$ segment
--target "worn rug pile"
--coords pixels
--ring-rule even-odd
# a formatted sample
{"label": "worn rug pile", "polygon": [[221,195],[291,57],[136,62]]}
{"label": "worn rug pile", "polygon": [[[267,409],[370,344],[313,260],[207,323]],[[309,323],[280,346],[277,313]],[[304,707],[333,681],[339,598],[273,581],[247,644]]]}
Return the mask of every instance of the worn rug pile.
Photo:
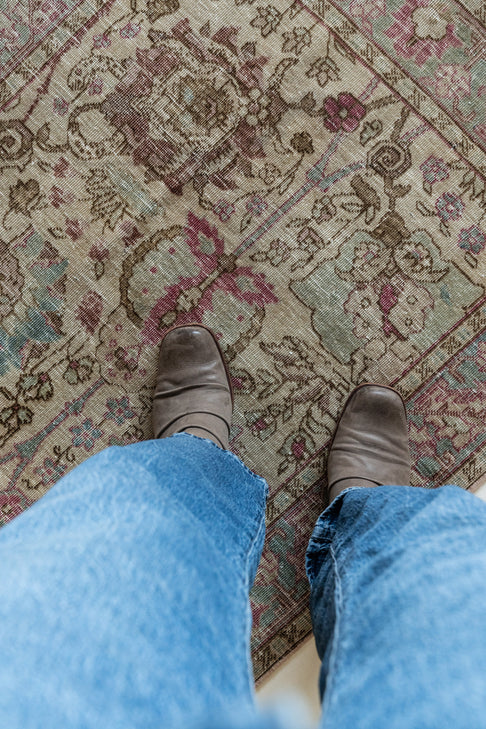
{"label": "worn rug pile", "polygon": [[231,448],[270,484],[266,546],[252,595],[254,668],[260,678],[311,632],[303,554],[314,522],[320,511],[327,449],[347,393],[361,381],[392,383],[405,397],[409,411],[414,484],[432,487],[448,481],[470,489],[486,470],[484,453],[486,410],[486,198],[486,5],[484,0],[122,0],[3,0],[0,5],[0,523],[9,521],[43,495],[64,473],[109,444],[126,444],[150,437],[151,398],[159,342],[170,325],[199,321],[215,330],[229,362],[236,396]]}

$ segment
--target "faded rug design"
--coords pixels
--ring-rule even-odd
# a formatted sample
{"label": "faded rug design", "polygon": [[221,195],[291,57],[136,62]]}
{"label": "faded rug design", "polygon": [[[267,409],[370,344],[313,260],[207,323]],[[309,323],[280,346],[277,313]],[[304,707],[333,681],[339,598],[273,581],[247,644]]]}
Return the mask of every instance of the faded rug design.
{"label": "faded rug design", "polygon": [[427,0],[95,0],[4,0],[0,5],[0,523],[6,523],[43,495],[63,474],[104,447],[150,438],[151,399],[159,343],[168,326],[199,321],[216,331],[230,364],[236,399],[231,449],[270,483],[266,545],[252,595],[254,672],[259,678],[311,632],[303,553],[320,510],[327,449],[349,390],[364,380],[392,384],[403,394],[409,410],[414,484],[432,487],[450,481],[468,489],[485,472],[486,370],[486,2]]}

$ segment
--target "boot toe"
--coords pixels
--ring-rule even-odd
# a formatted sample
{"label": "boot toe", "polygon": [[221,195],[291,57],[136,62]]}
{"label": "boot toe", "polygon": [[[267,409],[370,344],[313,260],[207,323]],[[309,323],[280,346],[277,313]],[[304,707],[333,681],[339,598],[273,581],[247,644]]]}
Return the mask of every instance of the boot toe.
{"label": "boot toe", "polygon": [[222,353],[215,337],[210,330],[201,325],[194,324],[175,328],[167,332],[160,346],[158,372],[155,390],[152,415],[154,434],[156,438],[165,436],[195,427],[216,435],[217,441],[227,447],[232,411],[232,393],[229,373]]}
{"label": "boot toe", "polygon": [[374,384],[368,384],[357,387],[350,396],[341,415],[329,453],[328,464],[328,487],[330,491],[337,483],[346,479],[363,479],[370,485],[397,484],[408,484],[410,479],[410,456],[408,438],[408,427],[405,406],[401,396],[394,390],[388,387]]}

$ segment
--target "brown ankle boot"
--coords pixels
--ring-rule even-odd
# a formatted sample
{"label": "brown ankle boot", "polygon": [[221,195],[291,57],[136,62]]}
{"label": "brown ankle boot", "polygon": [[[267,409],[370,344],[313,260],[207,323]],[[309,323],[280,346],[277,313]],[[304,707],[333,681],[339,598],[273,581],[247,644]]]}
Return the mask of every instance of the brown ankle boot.
{"label": "brown ankle boot", "polygon": [[175,433],[186,432],[211,440],[224,449],[228,449],[233,401],[233,396],[229,373],[221,350],[213,333],[201,324],[192,324],[171,329],[166,333],[160,347],[158,372],[153,401],[152,421],[155,438],[167,437]]}
{"label": "brown ankle boot", "polygon": [[350,486],[409,485],[410,479],[410,457],[407,418],[404,402],[398,392],[389,387],[372,384],[365,384],[356,388],[351,394],[347,401],[341,416],[330,448],[328,460],[328,492],[330,502],[342,491]]}

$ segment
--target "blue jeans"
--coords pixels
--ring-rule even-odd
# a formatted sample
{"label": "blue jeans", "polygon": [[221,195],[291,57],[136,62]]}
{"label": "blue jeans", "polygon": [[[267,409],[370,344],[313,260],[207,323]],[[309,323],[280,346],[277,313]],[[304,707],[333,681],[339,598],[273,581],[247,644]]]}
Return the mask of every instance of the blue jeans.
{"label": "blue jeans", "polygon": [[[231,453],[193,435],[179,434],[165,439],[105,449],[62,478],[42,499],[0,531],[0,723],[7,729],[152,729],[268,729],[301,726],[298,714],[288,709],[262,714],[255,705],[249,643],[251,624],[248,596],[263,545],[266,484]],[[307,556],[314,630],[322,665],[323,729],[486,727],[486,624],[483,618],[486,601],[486,505],[454,486],[433,491],[392,486],[345,491],[320,517],[312,535]]]}

